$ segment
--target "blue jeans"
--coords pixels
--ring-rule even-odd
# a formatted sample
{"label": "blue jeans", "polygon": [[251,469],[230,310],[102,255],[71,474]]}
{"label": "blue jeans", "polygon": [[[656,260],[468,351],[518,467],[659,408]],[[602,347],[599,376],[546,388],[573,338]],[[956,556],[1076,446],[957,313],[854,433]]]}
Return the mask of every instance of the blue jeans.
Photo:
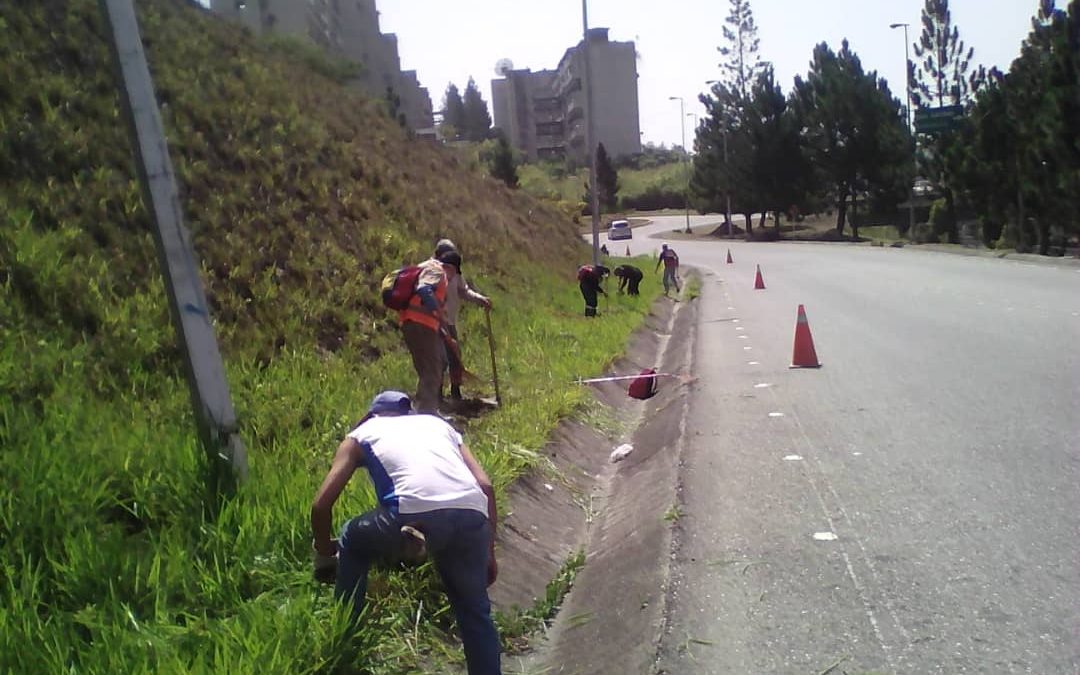
{"label": "blue jeans", "polygon": [[672,268],[665,267],[663,277],[663,285],[666,293],[668,293],[671,285],[673,285],[677,292],[681,290],[676,277],[677,268],[671,267]]}
{"label": "blue jeans", "polygon": [[444,509],[418,514],[394,515],[380,508],[351,519],[342,529],[339,540],[339,558],[335,594],[339,599],[352,599],[354,619],[360,614],[363,606],[369,568],[373,562],[387,564],[395,562],[402,542],[400,526],[409,524],[421,530],[426,538],[427,551],[441,577],[460,632],[470,675],[497,675],[500,671],[500,642],[491,614],[490,601],[487,592],[487,568],[492,529],[485,515],[473,509]]}

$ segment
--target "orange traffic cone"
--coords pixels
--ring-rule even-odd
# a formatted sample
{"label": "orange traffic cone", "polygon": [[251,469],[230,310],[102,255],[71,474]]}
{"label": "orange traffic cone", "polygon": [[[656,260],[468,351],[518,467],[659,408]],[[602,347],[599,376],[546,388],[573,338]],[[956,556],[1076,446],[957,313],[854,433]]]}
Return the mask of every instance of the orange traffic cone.
{"label": "orange traffic cone", "polygon": [[726,262],[727,264],[731,264],[734,262],[733,261],[730,250],[729,248],[727,251],[727,257]]}
{"label": "orange traffic cone", "polygon": [[754,289],[757,290],[761,290],[765,289],[765,285],[763,279],[760,268],[760,265],[757,265],[756,275]]}
{"label": "orange traffic cone", "polygon": [[822,365],[818,361],[811,333],[803,305],[799,304],[797,322],[795,331],[792,362],[790,368],[818,368]]}
{"label": "orange traffic cone", "polygon": [[629,245],[627,245],[626,250],[626,257],[631,257],[631,253]]}

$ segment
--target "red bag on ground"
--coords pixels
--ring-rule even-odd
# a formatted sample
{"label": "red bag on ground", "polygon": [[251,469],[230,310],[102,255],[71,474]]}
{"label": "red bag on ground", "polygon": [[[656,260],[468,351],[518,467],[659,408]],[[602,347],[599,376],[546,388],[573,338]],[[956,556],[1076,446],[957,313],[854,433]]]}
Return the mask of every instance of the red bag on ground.
{"label": "red bag on ground", "polygon": [[657,393],[658,384],[655,369],[650,368],[642,370],[638,377],[632,380],[628,388],[628,395],[633,398],[642,400],[649,399]]}

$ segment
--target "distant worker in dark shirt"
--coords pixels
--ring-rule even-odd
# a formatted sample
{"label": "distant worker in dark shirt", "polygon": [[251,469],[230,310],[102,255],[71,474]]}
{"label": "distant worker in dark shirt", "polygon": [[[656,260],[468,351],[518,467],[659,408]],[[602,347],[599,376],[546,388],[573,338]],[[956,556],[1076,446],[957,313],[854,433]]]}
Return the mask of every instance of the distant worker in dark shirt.
{"label": "distant worker in dark shirt", "polygon": [[657,270],[662,263],[664,267],[663,282],[665,292],[665,296],[668,295],[671,286],[674,286],[677,293],[681,291],[678,279],[679,259],[678,255],[665,243],[664,243],[660,254],[657,261]]}
{"label": "distant worker in dark shirt", "polygon": [[606,294],[600,283],[609,273],[609,269],[603,266],[584,265],[579,268],[577,277],[579,281],[579,287],[585,302],[585,317],[593,317],[597,316],[598,294]]}
{"label": "distant worker in dark shirt", "polygon": [[616,267],[613,271],[613,275],[619,278],[619,292],[621,293],[625,290],[628,295],[635,296],[640,295],[639,290],[639,285],[643,278],[643,272],[638,268],[631,265],[626,264]]}

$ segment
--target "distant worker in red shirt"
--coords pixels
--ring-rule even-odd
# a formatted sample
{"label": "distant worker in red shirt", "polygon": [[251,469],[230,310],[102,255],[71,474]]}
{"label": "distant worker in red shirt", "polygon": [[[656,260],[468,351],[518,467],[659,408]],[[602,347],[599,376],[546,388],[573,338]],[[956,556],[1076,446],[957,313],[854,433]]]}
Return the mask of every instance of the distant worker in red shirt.
{"label": "distant worker in red shirt", "polygon": [[682,291],[678,279],[679,257],[666,243],[664,243],[658,259],[656,269],[658,270],[661,264],[664,266],[663,283],[665,291],[665,296],[669,294],[670,288],[673,284],[677,293]]}

